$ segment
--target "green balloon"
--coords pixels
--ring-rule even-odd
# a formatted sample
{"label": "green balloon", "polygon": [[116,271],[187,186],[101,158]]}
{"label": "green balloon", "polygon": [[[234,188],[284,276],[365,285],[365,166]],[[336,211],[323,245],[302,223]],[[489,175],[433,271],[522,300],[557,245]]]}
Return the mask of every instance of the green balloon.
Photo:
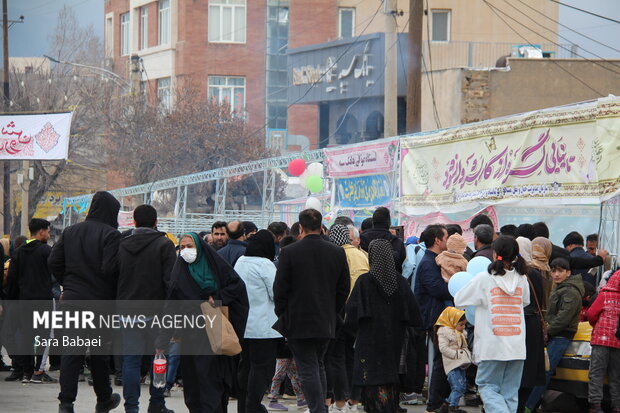
{"label": "green balloon", "polygon": [[306,182],[306,186],[309,191],[313,193],[317,193],[322,191],[323,187],[323,179],[320,177],[315,175],[307,178]]}

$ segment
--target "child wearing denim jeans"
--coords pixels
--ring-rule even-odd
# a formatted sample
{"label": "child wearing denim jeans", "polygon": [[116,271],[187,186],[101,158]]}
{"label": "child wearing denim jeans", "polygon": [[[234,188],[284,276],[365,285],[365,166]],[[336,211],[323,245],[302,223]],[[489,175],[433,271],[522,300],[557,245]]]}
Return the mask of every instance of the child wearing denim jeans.
{"label": "child wearing denim jeans", "polygon": [[465,316],[465,312],[452,307],[446,307],[438,319],[435,325],[438,342],[438,346],[441,353],[444,367],[451,388],[451,392],[447,400],[447,405],[442,406],[440,411],[445,412],[466,413],[466,411],[459,409],[459,401],[464,396],[466,389],[466,369],[471,363],[471,355],[469,351],[464,330],[467,321]]}

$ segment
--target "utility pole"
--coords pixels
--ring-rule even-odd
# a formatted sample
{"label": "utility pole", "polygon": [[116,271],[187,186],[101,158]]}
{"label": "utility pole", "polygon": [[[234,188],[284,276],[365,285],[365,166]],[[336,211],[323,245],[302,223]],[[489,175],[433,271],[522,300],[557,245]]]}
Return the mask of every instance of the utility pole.
{"label": "utility pole", "polygon": [[[2,0],[3,12],[3,21],[2,25],[3,33],[3,75],[4,109],[5,113],[9,111],[10,104],[9,83],[9,62],[8,39],[8,11],[7,0]],[[3,230],[4,234],[10,234],[11,228],[10,177],[10,161],[6,159],[3,163]]]}
{"label": "utility pole", "polygon": [[131,92],[134,96],[139,94],[140,90],[141,79],[140,64],[140,57],[137,55],[132,55],[130,59],[131,59],[130,81],[131,85]]}
{"label": "utility pole", "polygon": [[409,58],[407,76],[407,110],[406,129],[407,133],[415,133],[421,131],[421,114],[422,110],[421,105],[422,69],[421,65],[422,51],[423,15],[424,11],[423,0],[410,0],[409,15],[409,23],[408,44]]}
{"label": "utility pole", "polygon": [[30,162],[27,160],[22,160],[22,167],[21,180],[18,175],[18,183],[22,186],[21,201],[21,230],[20,234],[28,236],[29,208],[29,190],[31,177],[30,170]]}
{"label": "utility pole", "polygon": [[397,0],[385,0],[384,5],[385,27],[385,63],[384,86],[384,137],[392,137],[397,135],[397,81],[398,77],[397,70],[397,48],[395,44],[397,40],[396,14],[397,10]]}

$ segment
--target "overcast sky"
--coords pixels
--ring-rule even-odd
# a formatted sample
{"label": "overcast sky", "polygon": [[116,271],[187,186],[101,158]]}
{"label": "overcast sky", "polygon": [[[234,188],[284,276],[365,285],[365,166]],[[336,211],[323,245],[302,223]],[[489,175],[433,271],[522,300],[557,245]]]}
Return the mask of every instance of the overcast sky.
{"label": "overcast sky", "polygon": [[[104,0],[9,0],[9,19],[18,19],[21,14],[26,18],[24,23],[15,25],[11,28],[9,50],[11,56],[42,56],[47,49],[48,37],[53,30],[56,22],[56,14],[65,4],[72,8],[80,19],[83,25],[93,24],[97,32],[103,37],[103,6]],[[620,24],[598,18],[560,5],[560,22],[576,31],[589,36],[603,43],[620,50]],[[560,28],[559,34],[569,40],[560,39],[560,43],[574,43],[580,46],[580,54],[590,58],[594,57],[588,51],[605,58],[620,58],[620,52],[607,48],[573,33],[566,29]],[[620,0],[561,0],[565,3],[585,9],[620,21]],[[499,8],[502,2],[497,2]],[[504,8],[507,12],[511,8]],[[428,0],[431,5],[433,0]],[[397,0],[403,2],[409,0]]]}

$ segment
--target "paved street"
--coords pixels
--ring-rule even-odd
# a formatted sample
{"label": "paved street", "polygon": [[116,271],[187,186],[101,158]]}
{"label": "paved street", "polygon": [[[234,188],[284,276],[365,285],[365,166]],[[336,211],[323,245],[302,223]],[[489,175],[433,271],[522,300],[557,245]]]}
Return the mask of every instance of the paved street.
{"label": "paved street", "polygon": [[[10,374],[3,371],[0,375],[0,413],[56,413],[58,404],[57,399],[59,384],[26,384],[10,382],[5,382],[4,378]],[[83,382],[79,384],[78,399],[75,405],[75,413],[93,413],[96,400],[92,387]],[[188,412],[183,401],[182,390],[172,391],[172,397],[167,398],[167,406],[177,413]],[[142,386],[141,411],[145,412],[148,404],[148,386]],[[424,406],[410,406],[408,412],[425,412]],[[291,413],[298,412],[291,401],[284,401],[284,404],[289,404]],[[229,412],[236,412],[236,404],[233,400],[229,406]],[[114,391],[122,394],[122,388],[114,385]],[[58,378],[58,372],[51,372],[52,377]],[[123,412],[122,405],[113,412]],[[478,411],[478,409],[470,409],[470,411]]]}

